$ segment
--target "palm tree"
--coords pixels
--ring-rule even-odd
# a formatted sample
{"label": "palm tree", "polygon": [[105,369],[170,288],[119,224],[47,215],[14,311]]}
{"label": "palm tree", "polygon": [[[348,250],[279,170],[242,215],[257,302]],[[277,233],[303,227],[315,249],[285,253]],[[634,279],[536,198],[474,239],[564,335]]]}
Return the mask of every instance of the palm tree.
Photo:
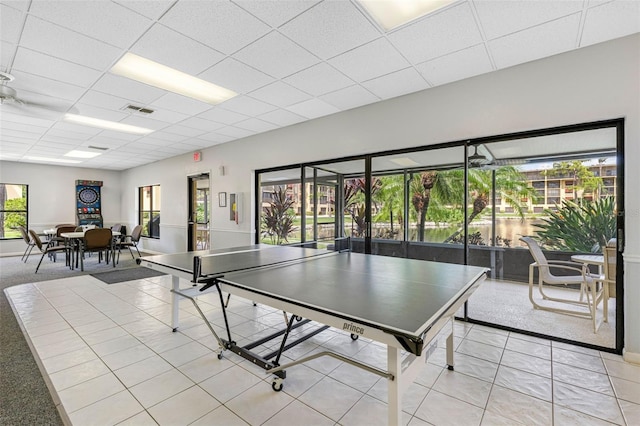
{"label": "palm tree", "polygon": [[395,236],[394,223],[397,221],[402,227],[403,221],[404,199],[404,174],[396,174],[398,175],[384,176],[378,178],[380,182],[380,186],[372,196],[372,202],[374,203],[377,213],[373,221],[377,222],[388,221],[389,225],[389,237]]}
{"label": "palm tree", "polygon": [[456,173],[458,171],[426,171],[415,175],[411,182],[410,187],[411,194],[410,201],[417,215],[418,221],[418,241],[424,241],[424,236],[427,214],[432,203],[440,206],[445,205],[449,206],[454,205],[460,205],[462,200],[463,182]]}
{"label": "palm tree", "polygon": [[[469,223],[482,214],[490,202],[490,198],[493,190],[493,173],[495,173],[495,191],[505,202],[515,210],[513,211],[523,219],[527,203],[522,199],[536,198],[537,196],[535,189],[527,185],[526,177],[519,170],[512,166],[505,166],[494,170],[470,169],[468,174],[469,188],[472,199],[472,209],[467,219]],[[453,234],[447,238],[444,242],[449,242],[461,233],[464,229],[460,228]],[[461,173],[461,171],[455,171],[454,173]]]}
{"label": "palm tree", "polygon": [[[364,196],[366,180],[363,178],[352,178],[354,179],[345,180],[343,189],[344,199],[344,210],[348,212],[351,216],[356,225],[354,236],[359,237],[363,236],[366,228],[365,214],[366,210],[364,200]],[[371,185],[371,191],[372,197],[380,189],[381,185],[379,178],[372,178]]]}

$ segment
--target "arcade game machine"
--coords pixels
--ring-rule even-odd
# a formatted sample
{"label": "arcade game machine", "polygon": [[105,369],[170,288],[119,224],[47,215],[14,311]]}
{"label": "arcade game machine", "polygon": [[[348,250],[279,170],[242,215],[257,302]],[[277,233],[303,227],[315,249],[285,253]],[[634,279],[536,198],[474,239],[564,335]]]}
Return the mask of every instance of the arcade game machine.
{"label": "arcade game machine", "polygon": [[103,220],[101,210],[101,187],[104,183],[101,181],[76,180],[76,209],[78,225],[94,225],[97,227],[103,227]]}

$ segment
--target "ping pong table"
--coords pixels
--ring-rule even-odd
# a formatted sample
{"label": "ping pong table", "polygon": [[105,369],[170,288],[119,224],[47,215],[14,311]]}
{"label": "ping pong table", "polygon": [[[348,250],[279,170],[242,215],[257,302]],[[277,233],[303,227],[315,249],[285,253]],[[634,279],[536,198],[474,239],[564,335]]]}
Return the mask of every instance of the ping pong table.
{"label": "ping pong table", "polygon": [[[413,381],[437,345],[436,336],[450,323],[451,330],[446,339],[446,357],[448,368],[453,369],[453,316],[486,277],[487,268],[372,255],[343,251],[287,246],[254,245],[229,249],[200,251],[138,258],[138,264],[172,275],[172,327],[175,332],[179,326],[179,301],[185,298],[191,300],[219,344],[218,358],[222,357],[224,351],[229,350],[265,369],[268,374],[273,374],[272,388],[276,391],[282,390],[287,368],[323,356],[330,356],[388,379],[388,398],[389,424],[401,424],[401,395]],[[278,362],[283,352],[309,337],[304,335],[294,342],[287,342],[290,332],[308,320],[324,325],[311,331],[313,335],[329,327],[346,331],[354,341],[361,336],[387,345],[387,369],[383,370],[331,351],[320,352],[282,365]],[[275,308],[289,314],[285,329],[242,347],[233,340],[223,292]],[[226,326],[226,337],[220,337],[196,303],[197,297],[217,292]],[[257,355],[252,349],[271,339],[281,336],[280,349],[270,354]],[[180,278],[190,281],[188,286],[180,287]]]}

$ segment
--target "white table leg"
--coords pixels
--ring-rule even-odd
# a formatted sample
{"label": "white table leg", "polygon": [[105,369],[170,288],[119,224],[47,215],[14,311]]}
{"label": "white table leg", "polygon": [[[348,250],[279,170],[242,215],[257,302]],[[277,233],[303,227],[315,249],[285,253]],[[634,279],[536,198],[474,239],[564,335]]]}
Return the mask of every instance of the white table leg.
{"label": "white table leg", "polygon": [[446,357],[447,365],[449,370],[454,370],[454,344],[453,340],[454,330],[454,322],[455,321],[451,320],[451,331],[450,335],[446,338]]}
{"label": "white table leg", "polygon": [[176,331],[179,325],[179,307],[180,297],[175,291],[179,290],[179,277],[172,274],[172,288],[175,292],[172,292],[172,327],[173,331]]}
{"label": "white table leg", "polygon": [[388,424],[392,426],[397,426],[401,425],[402,409],[402,393],[403,389],[401,385],[402,370],[401,357],[401,350],[391,346],[387,346],[388,370],[389,373],[393,374],[394,380],[387,380],[388,386]]}

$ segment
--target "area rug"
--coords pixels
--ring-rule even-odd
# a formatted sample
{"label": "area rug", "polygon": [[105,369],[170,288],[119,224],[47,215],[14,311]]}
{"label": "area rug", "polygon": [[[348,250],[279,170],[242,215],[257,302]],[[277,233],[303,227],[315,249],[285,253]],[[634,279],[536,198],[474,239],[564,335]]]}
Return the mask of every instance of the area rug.
{"label": "area rug", "polygon": [[165,275],[164,273],[151,269],[143,267],[137,267],[93,274],[90,275],[108,284],[112,284],[129,281],[142,279]]}

